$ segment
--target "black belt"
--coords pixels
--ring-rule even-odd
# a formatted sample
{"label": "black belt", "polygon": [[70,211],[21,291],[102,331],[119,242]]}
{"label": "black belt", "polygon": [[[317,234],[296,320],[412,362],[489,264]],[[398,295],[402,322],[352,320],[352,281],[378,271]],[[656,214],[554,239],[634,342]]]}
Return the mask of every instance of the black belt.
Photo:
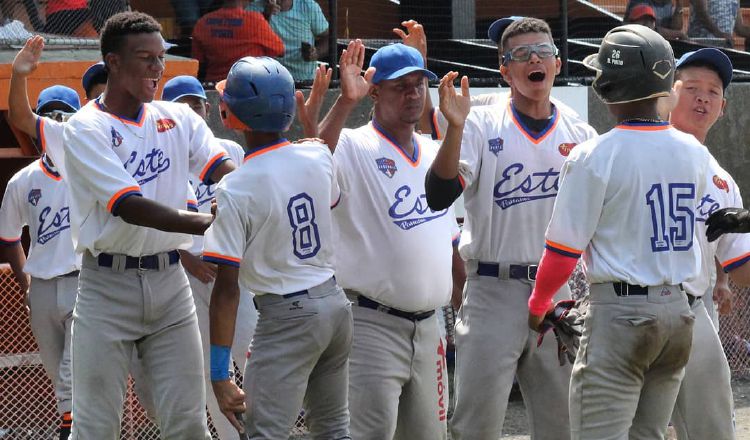
{"label": "black belt", "polygon": [[[299,296],[308,295],[308,289],[307,289],[287,294],[281,295],[284,299],[287,299]],[[336,279],[334,275],[332,278],[321,284],[321,285],[333,280],[335,283]]]}
{"label": "black belt", "polygon": [[690,307],[692,307],[694,303],[694,302],[699,298],[693,295],[688,293],[687,294],[688,302]]}
{"label": "black belt", "polygon": [[[510,264],[509,266],[508,279],[518,279],[535,281],[538,267],[537,265],[524,265]],[[481,276],[498,277],[500,273],[500,268],[498,263],[488,263],[478,262],[477,274]]]}
{"label": "black belt", "polygon": [[[126,258],[125,269],[157,270],[160,269],[159,264],[159,254],[136,257],[128,256]],[[115,256],[110,254],[100,253],[97,258],[98,265],[102,267],[112,267]],[[180,256],[178,250],[173,250],[168,252],[167,251],[169,265],[175,264],[180,261]]]}
{"label": "black belt", "polygon": [[[623,282],[612,282],[615,293],[619,296],[638,296],[636,295],[644,296],[648,296],[648,286],[633,285]],[[688,294],[688,298],[691,306],[695,299],[692,295]],[[679,284],[680,289],[684,290],[682,284]],[[692,301],[689,297],[693,297]]]}
{"label": "black belt", "polygon": [[407,312],[403,311],[383,305],[362,295],[357,296],[357,305],[359,306],[375,310],[412,321],[417,322],[428,318],[434,315],[435,311],[433,310],[425,312]]}
{"label": "black belt", "polygon": [[59,276],[60,277],[78,277],[78,276],[80,272],[79,270],[75,270],[70,272]]}

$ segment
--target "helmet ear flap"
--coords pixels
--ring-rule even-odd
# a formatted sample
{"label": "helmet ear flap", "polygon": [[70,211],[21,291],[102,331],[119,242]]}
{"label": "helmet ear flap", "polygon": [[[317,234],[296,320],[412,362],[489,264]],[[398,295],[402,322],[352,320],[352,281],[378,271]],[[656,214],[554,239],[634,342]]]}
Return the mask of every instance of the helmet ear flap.
{"label": "helmet ear flap", "polygon": [[244,131],[252,131],[249,127],[240,121],[231,111],[223,99],[219,99],[219,106],[221,119],[224,126],[229,129]]}

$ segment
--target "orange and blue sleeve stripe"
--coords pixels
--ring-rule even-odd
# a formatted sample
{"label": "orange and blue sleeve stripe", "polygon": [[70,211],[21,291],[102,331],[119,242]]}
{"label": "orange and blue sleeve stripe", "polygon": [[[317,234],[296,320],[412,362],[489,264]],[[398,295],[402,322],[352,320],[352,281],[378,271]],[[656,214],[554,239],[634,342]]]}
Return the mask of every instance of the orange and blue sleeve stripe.
{"label": "orange and blue sleeve stripe", "polygon": [[44,151],[45,153],[46,147],[44,136],[44,118],[40,116],[37,116],[36,121],[36,143],[43,153]]}
{"label": "orange and blue sleeve stripe", "polygon": [[437,114],[438,110],[434,107],[431,111],[430,123],[431,125],[431,136],[433,140],[440,140],[442,137],[439,126],[437,118]]}
{"label": "orange and blue sleeve stripe", "polygon": [[202,256],[203,261],[217,264],[221,264],[236,267],[240,267],[241,258],[233,257],[211,252],[204,252]]}
{"label": "orange and blue sleeve stripe", "polygon": [[198,212],[198,204],[196,200],[187,200],[187,210],[190,211],[194,212]]}
{"label": "orange and blue sleeve stripe", "polygon": [[456,234],[455,235],[452,239],[452,246],[454,247],[458,246],[460,240],[461,234],[460,232]]}
{"label": "orange and blue sleeve stripe", "polygon": [[225,153],[219,153],[210,159],[199,176],[202,182],[207,185],[210,185],[214,183],[210,178],[214,170],[222,163],[231,158]]}
{"label": "orange and blue sleeve stripe", "polygon": [[12,246],[21,242],[21,238],[20,236],[16,238],[11,238],[1,237],[0,235],[0,246]]}
{"label": "orange and blue sleeve stripe", "polygon": [[722,263],[723,270],[727,273],[741,266],[750,260],[750,252],[735,258]]}
{"label": "orange and blue sleeve stripe", "polygon": [[545,248],[551,251],[559,254],[565,256],[578,259],[582,255],[583,251],[579,250],[569,247],[563,245],[546,239],[545,244]]}
{"label": "orange and blue sleeve stripe", "polygon": [[122,201],[128,197],[133,196],[143,197],[139,186],[130,186],[122,189],[113,195],[110,199],[107,205],[107,209],[112,215],[117,216],[117,211]]}

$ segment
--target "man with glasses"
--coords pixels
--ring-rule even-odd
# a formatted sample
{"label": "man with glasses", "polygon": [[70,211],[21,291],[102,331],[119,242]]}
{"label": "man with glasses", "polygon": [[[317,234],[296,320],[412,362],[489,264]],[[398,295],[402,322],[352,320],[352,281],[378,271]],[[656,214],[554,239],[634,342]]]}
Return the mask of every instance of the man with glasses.
{"label": "man with glasses", "polygon": [[[464,192],[466,215],[459,251],[467,264],[467,282],[456,325],[456,406],[451,425],[452,439],[494,440],[500,437],[509,394],[516,375],[529,413],[531,439],[568,439],[568,388],[571,366],[559,366],[556,342],[548,337],[539,346],[536,333],[527,328],[528,298],[534,285],[536,270],[558,187],[559,171],[565,158],[575,146],[597,134],[587,124],[550,101],[550,92],[561,65],[549,26],[535,17],[514,20],[504,31],[499,46],[501,58],[500,73],[511,88],[511,98],[500,104],[473,108],[467,118],[458,112],[442,109],[448,124],[443,143],[426,179],[427,202],[432,209],[444,209]],[[570,298],[570,289],[564,284],[555,295],[557,300]],[[466,94],[459,99],[469,100]]]}

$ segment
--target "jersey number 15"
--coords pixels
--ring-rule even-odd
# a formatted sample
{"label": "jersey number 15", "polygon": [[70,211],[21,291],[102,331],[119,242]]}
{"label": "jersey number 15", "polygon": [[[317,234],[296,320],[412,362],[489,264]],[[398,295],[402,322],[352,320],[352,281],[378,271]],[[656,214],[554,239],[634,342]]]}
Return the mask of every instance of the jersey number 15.
{"label": "jersey number 15", "polygon": [[695,216],[692,208],[695,204],[695,185],[691,183],[671,183],[667,185],[666,194],[667,199],[665,204],[665,192],[662,184],[653,184],[646,195],[646,203],[650,208],[653,231],[653,235],[650,239],[651,247],[653,252],[675,251],[686,251],[691,249],[693,242],[693,237],[695,222]]}

